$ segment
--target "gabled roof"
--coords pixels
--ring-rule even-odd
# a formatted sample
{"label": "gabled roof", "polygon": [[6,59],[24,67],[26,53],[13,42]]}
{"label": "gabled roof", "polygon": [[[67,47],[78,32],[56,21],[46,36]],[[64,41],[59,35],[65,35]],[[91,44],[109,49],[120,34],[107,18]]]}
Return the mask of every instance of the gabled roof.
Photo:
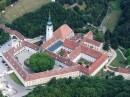
{"label": "gabled roof", "polygon": [[57,29],[54,33],[54,36],[57,37],[64,39],[65,38],[73,32],[73,30],[66,24],[63,25]]}
{"label": "gabled roof", "polygon": [[9,28],[4,25],[0,24],[0,28],[1,28],[5,31],[10,34],[15,35],[21,40],[24,40],[25,38],[21,33],[15,30],[13,30]]}
{"label": "gabled roof", "polygon": [[83,38],[83,34],[82,33],[78,33],[78,34],[74,36],[69,40],[77,41],[78,39],[82,39]]}
{"label": "gabled roof", "polygon": [[26,46],[33,49],[37,51],[38,49],[39,48],[35,45],[25,41],[24,41],[19,45],[20,46],[16,48],[14,47],[12,48],[8,51],[4,53],[3,54],[3,55],[8,61],[12,66],[25,81],[28,75],[28,72],[24,70],[20,64],[14,57],[14,53],[18,51],[22,48]]}
{"label": "gabled roof", "polygon": [[66,38],[63,44],[63,46],[72,50],[73,50],[80,45],[74,41],[67,39]]}
{"label": "gabled roof", "polygon": [[28,76],[27,81],[39,79],[41,78],[52,77],[56,75],[59,75],[72,72],[79,71],[80,71],[80,67],[82,66],[78,65],[75,65],[77,66],[72,66],[65,68],[53,70],[43,72],[30,74]]}
{"label": "gabled roof", "polygon": [[81,45],[82,44],[88,43],[99,47],[101,44],[101,42],[98,42],[98,41],[87,38],[85,38],[81,41]]}
{"label": "gabled roof", "polygon": [[89,38],[89,39],[94,36],[93,35],[92,31],[89,31],[88,33],[84,35],[84,38]]}
{"label": "gabled roof", "polygon": [[42,48],[45,49],[47,48],[55,42],[59,40],[58,39],[57,37],[53,37],[47,41],[46,42],[42,44]]}
{"label": "gabled roof", "polygon": [[87,47],[83,45],[78,46],[75,50],[73,50],[70,54],[70,59],[73,60],[74,59],[81,53],[88,55],[96,59],[100,58],[102,55],[102,53],[93,49]]}
{"label": "gabled roof", "polygon": [[130,69],[128,68],[117,68],[116,71],[121,73],[125,73],[130,74]]}

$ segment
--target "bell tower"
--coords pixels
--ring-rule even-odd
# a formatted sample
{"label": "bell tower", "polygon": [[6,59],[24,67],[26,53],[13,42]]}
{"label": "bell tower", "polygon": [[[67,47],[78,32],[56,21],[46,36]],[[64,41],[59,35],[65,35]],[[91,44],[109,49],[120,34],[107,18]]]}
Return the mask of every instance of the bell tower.
{"label": "bell tower", "polygon": [[53,37],[53,25],[51,21],[51,17],[49,12],[49,16],[46,28],[46,41],[47,41]]}

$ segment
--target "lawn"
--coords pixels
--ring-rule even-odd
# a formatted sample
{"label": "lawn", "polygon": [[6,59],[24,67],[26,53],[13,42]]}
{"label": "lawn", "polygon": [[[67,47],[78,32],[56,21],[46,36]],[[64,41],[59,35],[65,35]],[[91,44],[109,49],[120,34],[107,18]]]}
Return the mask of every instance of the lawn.
{"label": "lawn", "polygon": [[44,4],[46,4],[50,2],[52,0],[20,0],[22,1],[18,1],[15,5],[14,3],[14,6],[9,8],[5,10],[5,13],[1,14],[1,18],[5,20],[5,21],[10,23],[15,19],[19,17],[28,12],[34,11],[35,10],[39,8]]}
{"label": "lawn", "polygon": [[65,50],[63,49],[61,49],[58,54],[58,55],[63,56],[65,52]]}
{"label": "lawn", "polygon": [[119,6],[120,0],[116,0],[115,3],[113,0],[110,4],[110,7],[108,12],[102,23],[103,27],[104,26],[112,32],[113,32],[118,22],[122,12],[120,8],[120,4]]}
{"label": "lawn", "polygon": [[40,45],[44,42],[43,41],[39,41],[33,44],[36,44],[38,46],[42,46]]}
{"label": "lawn", "polygon": [[24,85],[22,83],[17,76],[13,73],[12,72],[9,76],[18,84],[22,86]]}
{"label": "lawn", "polygon": [[107,76],[109,76],[113,73],[109,72],[107,72],[103,71],[103,69],[99,71],[95,76],[95,77],[104,78]]}
{"label": "lawn", "polygon": [[125,56],[126,53],[128,51],[126,50],[123,48],[122,49],[119,45],[119,48]]}
{"label": "lawn", "polygon": [[116,50],[117,56],[114,60],[110,65],[116,67],[124,67],[128,66],[124,64],[125,60],[121,53],[117,50],[117,52]]}
{"label": "lawn", "polygon": [[86,66],[90,64],[90,62],[83,58],[80,58],[78,61],[78,63],[86,65]]}

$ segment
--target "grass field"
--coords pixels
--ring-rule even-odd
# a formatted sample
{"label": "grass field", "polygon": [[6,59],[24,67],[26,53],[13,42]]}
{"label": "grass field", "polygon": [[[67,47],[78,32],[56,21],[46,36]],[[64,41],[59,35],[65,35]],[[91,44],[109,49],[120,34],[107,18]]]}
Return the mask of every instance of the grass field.
{"label": "grass field", "polygon": [[125,60],[121,53],[117,50],[117,52],[116,50],[117,56],[114,60],[110,65],[116,67],[124,67],[128,66],[124,64]]}
{"label": "grass field", "polygon": [[21,82],[17,76],[13,73],[12,72],[9,76],[18,84],[23,86],[22,82]]}
{"label": "grass field", "polygon": [[124,49],[119,46],[119,48],[125,56],[126,53],[128,51]]}
{"label": "grass field", "polygon": [[116,0],[115,3],[113,0],[110,4],[110,7],[108,12],[102,23],[103,27],[104,26],[112,32],[113,32],[119,20],[120,16],[122,12],[120,8],[120,0]]}
{"label": "grass field", "polygon": [[112,72],[106,72],[102,70],[100,70],[95,76],[95,77],[104,78],[108,75],[112,74],[110,73]]}
{"label": "grass field", "polygon": [[11,7],[6,9],[5,12],[6,13],[1,14],[0,18],[2,18],[0,20],[3,20],[4,18],[5,21],[10,23],[15,19],[19,17],[28,12],[34,11],[35,10],[39,8],[44,4],[46,4],[50,2],[52,0],[20,0],[22,1],[18,1],[15,5],[14,3],[14,6]]}

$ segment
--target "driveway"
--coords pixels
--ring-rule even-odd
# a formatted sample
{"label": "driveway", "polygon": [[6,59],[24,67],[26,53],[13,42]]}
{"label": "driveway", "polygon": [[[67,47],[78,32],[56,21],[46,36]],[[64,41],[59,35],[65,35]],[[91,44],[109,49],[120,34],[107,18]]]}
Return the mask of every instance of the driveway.
{"label": "driveway", "polygon": [[[4,75],[3,78],[0,78],[0,79],[2,79],[2,81],[6,81],[6,83],[7,83],[12,86],[13,89],[14,88],[16,90],[16,93],[15,94],[10,94],[10,97],[22,97],[24,96],[30,92],[31,92],[33,88],[25,87],[20,85],[14,82],[9,75]],[[4,80],[3,80],[4,79]]]}

